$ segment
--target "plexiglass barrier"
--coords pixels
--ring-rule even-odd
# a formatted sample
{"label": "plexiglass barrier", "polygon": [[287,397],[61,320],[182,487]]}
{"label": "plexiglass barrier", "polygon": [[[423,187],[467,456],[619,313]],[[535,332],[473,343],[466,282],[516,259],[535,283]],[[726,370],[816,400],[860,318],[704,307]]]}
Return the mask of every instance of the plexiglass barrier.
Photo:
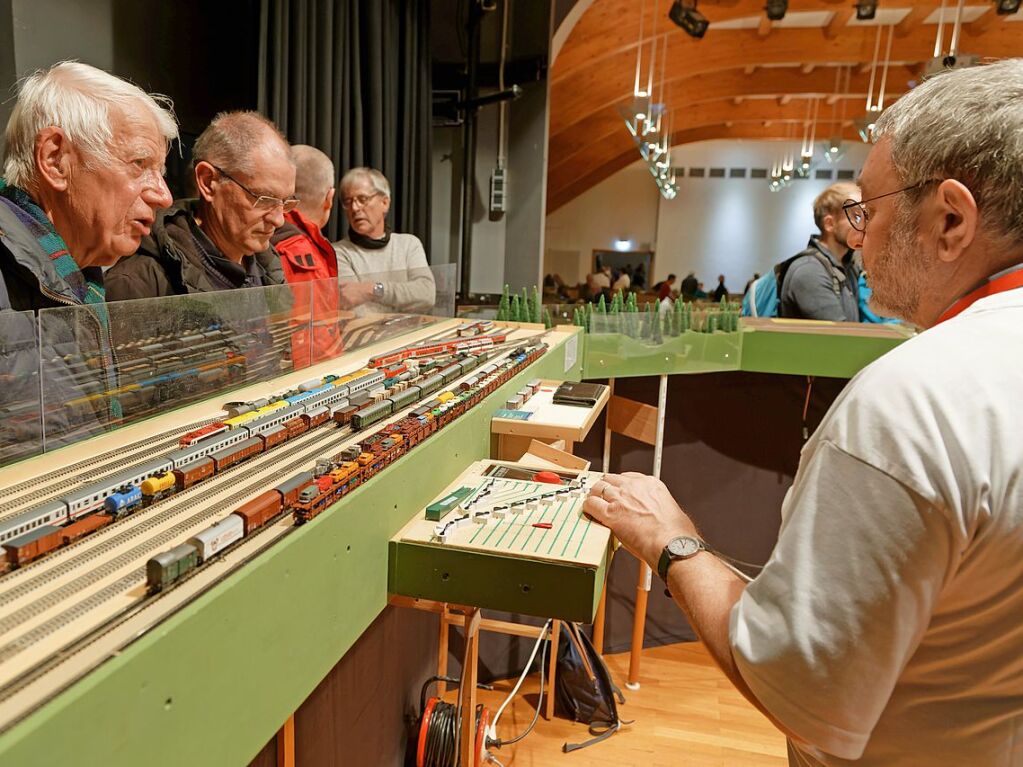
{"label": "plexiglass barrier", "polygon": [[37,335],[38,327],[35,315],[29,312],[0,312],[0,463],[5,463],[40,452],[42,448],[42,407],[40,383],[40,348]]}
{"label": "plexiglass barrier", "polygon": [[661,305],[653,303],[642,309],[634,304],[607,308],[602,305],[582,307],[575,312],[574,320],[588,329],[584,360],[584,374],[587,378],[725,371],[739,369],[741,343],[738,306],[733,304],[709,304],[697,305],[678,301]]}
{"label": "plexiglass barrier", "polygon": [[386,313],[408,313],[446,317],[453,317],[455,312],[456,276],[457,266],[453,264],[444,264],[427,268],[367,273],[361,274],[358,279],[341,277],[340,305],[343,309],[350,310],[360,317]]}
{"label": "plexiglass barrier", "polygon": [[[347,282],[331,280],[42,310],[37,314],[0,313],[1,348],[17,363],[4,366],[17,383],[0,390],[0,409],[17,417],[7,417],[0,433],[0,463],[47,450],[247,384],[267,380],[409,332],[436,322],[425,314],[453,316],[454,301],[452,268],[446,265],[430,272],[431,293],[399,305],[416,309],[416,314],[401,313],[380,302],[370,308],[346,299],[360,289]],[[376,275],[398,295],[403,294],[397,274]]]}

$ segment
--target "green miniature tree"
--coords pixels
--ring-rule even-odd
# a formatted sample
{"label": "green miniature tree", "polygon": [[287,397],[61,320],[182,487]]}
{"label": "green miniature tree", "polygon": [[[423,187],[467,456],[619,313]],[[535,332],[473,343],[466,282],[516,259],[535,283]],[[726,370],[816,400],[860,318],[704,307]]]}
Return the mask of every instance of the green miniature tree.
{"label": "green miniature tree", "polygon": [[534,285],[533,292],[532,321],[538,323],[544,322],[543,313],[544,310],[541,296],[538,287]]}
{"label": "green miniature tree", "polygon": [[510,314],[509,319],[514,322],[521,322],[521,306],[519,297],[517,294],[511,297]]}
{"label": "green miniature tree", "polygon": [[607,315],[607,307],[605,297],[602,292],[598,300],[596,312],[602,315]]}
{"label": "green miniature tree", "polygon": [[548,309],[544,306],[543,311],[542,318],[545,329],[551,329],[553,326],[553,322],[552,317]]}
{"label": "green miniature tree", "polygon": [[652,342],[655,344],[663,344],[664,340],[663,331],[663,322],[666,317],[663,317],[656,302],[650,302],[653,309],[653,317]]}
{"label": "green miniature tree", "polygon": [[497,320],[502,321],[506,321],[510,320],[510,306],[509,285],[505,284],[499,301],[497,315]]}

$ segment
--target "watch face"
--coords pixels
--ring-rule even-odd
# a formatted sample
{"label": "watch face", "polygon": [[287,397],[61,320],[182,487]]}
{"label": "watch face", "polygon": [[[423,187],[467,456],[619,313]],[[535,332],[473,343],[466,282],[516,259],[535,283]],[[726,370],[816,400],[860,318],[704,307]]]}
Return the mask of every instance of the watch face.
{"label": "watch face", "polygon": [[700,549],[699,543],[696,539],[688,537],[683,537],[674,539],[668,543],[668,548],[672,556],[677,557],[690,557],[697,553]]}

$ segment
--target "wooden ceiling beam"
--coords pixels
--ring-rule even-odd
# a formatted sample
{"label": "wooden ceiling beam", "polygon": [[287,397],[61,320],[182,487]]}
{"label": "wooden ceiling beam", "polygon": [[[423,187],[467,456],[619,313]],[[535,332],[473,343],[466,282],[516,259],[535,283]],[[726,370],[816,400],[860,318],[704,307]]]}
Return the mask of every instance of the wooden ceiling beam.
{"label": "wooden ceiling beam", "polygon": [[1002,19],[998,15],[992,4],[977,18],[973,21],[963,25],[963,29],[968,35],[976,37],[981,35]]}
{"label": "wooden ceiling beam", "polygon": [[[903,38],[917,31],[922,25],[925,19],[934,11],[933,7],[926,5],[918,5],[911,8],[910,12],[895,26],[895,34],[896,38]],[[950,16],[954,14],[954,11],[948,11]]]}
{"label": "wooden ceiling beam", "polygon": [[837,38],[842,31],[847,28],[848,22],[853,15],[855,9],[851,8],[843,8],[836,10],[828,24],[824,27],[823,34],[826,39],[831,40]]}
{"label": "wooden ceiling beam", "polygon": [[766,14],[761,17],[757,29],[757,35],[761,38],[765,38],[769,36],[771,32],[773,24],[771,20],[767,18]]}
{"label": "wooden ceiling beam", "polygon": [[811,62],[803,64],[800,68],[800,72],[803,74],[812,74],[817,65]]}

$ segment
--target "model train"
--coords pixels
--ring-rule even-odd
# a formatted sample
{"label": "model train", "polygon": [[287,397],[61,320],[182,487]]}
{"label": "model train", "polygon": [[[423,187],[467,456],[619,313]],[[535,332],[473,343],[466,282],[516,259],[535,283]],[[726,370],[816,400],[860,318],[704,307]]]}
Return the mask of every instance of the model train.
{"label": "model train", "polygon": [[[366,364],[371,368],[377,368],[394,365],[412,359],[437,356],[447,354],[470,352],[487,349],[505,342],[507,338],[507,333],[503,331],[489,335],[471,335],[442,340],[431,340],[407,346],[379,355],[370,358]],[[480,325],[476,323],[472,327]]]}
{"label": "model train", "polygon": [[210,434],[189,440],[190,444],[160,457],[143,462],[100,481],[76,489],[61,497],[0,522],[0,542],[9,565],[23,564],[62,545],[52,528],[77,521],[102,507],[114,518],[133,510],[143,503],[190,487],[198,482],[328,421],[332,410],[347,405],[349,394],[380,386],[385,379],[380,371],[363,369],[317,387],[299,402],[291,404],[282,400],[248,412],[243,418],[216,422],[226,428],[212,430]]}
{"label": "model train", "polygon": [[[150,593],[158,592],[190,574],[206,561],[284,513],[293,512],[296,526],[310,521],[398,458],[475,405],[544,353],[546,346],[541,343],[514,349],[503,362],[480,367],[477,375],[462,384],[458,391],[447,390],[402,418],[331,457],[317,462],[314,471],[301,473],[248,501],[226,517],[184,543],[151,558],[147,563],[147,588]],[[466,359],[443,368],[437,375],[450,380],[479,365],[478,360]],[[394,408],[393,397],[388,397],[375,404]],[[375,415],[369,424],[386,416]]]}

